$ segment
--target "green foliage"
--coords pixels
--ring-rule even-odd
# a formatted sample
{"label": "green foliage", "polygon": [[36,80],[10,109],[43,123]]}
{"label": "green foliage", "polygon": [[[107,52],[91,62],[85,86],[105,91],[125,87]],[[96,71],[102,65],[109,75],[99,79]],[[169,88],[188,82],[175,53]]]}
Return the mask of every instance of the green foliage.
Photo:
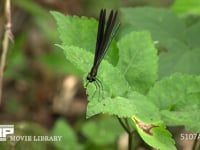
{"label": "green foliage", "polygon": [[20,72],[26,67],[25,63],[25,59],[22,52],[21,51],[23,44],[25,40],[25,36],[23,35],[19,36],[18,37],[15,41],[16,44],[14,46],[12,52],[9,52],[8,55],[8,61],[5,72],[5,78],[7,78],[18,79],[16,80],[27,78]]}
{"label": "green foliage", "polygon": [[[135,116],[143,119],[147,122],[150,122],[144,119],[145,113],[137,110],[142,110],[143,105],[142,107],[141,103],[137,103],[136,101],[130,100],[124,97],[130,90],[130,89],[124,75],[123,73],[122,75],[124,63],[123,65],[123,59],[118,63],[122,69],[117,69],[120,67],[115,67],[111,65],[108,61],[104,60],[103,61],[99,70],[99,74],[98,78],[102,81],[104,88],[104,100],[98,101],[98,94],[93,100],[91,96],[89,98],[90,101],[88,105],[87,112],[87,116],[90,117],[98,113],[107,113],[114,114],[120,117],[130,117]],[[90,68],[89,64],[93,59],[91,51],[87,51],[85,45],[77,45],[77,36],[74,42],[71,37],[72,42],[66,43],[69,38],[61,35],[64,33],[68,34],[65,29],[65,33],[62,27],[64,20],[70,20],[69,18],[57,13],[52,13],[56,19],[58,23],[62,41],[64,41],[60,47],[64,50],[66,56],[69,61],[74,64],[82,71],[86,74]],[[141,33],[136,33],[132,32],[128,37],[126,37],[119,42],[119,49],[123,50],[122,44],[127,44],[125,40],[130,37],[130,41],[132,40],[136,40],[136,42],[143,41],[145,44],[138,44],[138,49],[143,52],[139,53],[139,57],[144,53],[149,51],[154,53],[149,57],[149,63],[153,59],[152,64],[155,66],[153,70],[148,72],[153,75],[145,81],[149,87],[156,78],[156,51],[150,42],[151,40],[148,34],[143,32]],[[140,94],[134,94],[133,98],[140,101],[144,101],[144,105],[145,103],[144,96],[140,96]],[[146,106],[151,106],[149,112],[155,112],[156,108],[153,107],[151,103],[146,101]],[[90,96],[94,92],[94,88],[88,86],[88,92]],[[84,23],[86,18],[78,18],[74,18],[79,21],[72,22],[76,25],[76,22],[81,22],[82,19]],[[131,69],[135,67],[133,63],[129,63],[128,65]],[[161,120],[152,118],[151,123],[153,119],[155,122],[159,122]],[[142,71],[139,70],[136,74],[141,74]],[[79,34],[85,30],[78,32],[80,37],[82,36]],[[143,46],[147,44],[150,46],[145,47]],[[79,29],[85,29],[85,26]],[[146,67],[144,63],[141,64]],[[131,77],[128,77],[130,80],[131,82]],[[131,58],[127,58],[128,61]],[[125,68],[128,70],[129,72],[129,68]],[[117,96],[123,96],[121,97],[115,97]],[[73,20],[74,17],[70,18]],[[128,53],[126,56],[129,57]],[[135,107],[137,109],[132,109]],[[131,47],[126,49],[133,48]],[[106,72],[102,70],[106,70]],[[149,53],[145,54],[148,55]],[[90,36],[87,37],[90,38]],[[140,66],[140,64],[137,65]]]}
{"label": "green foliage", "polygon": [[[123,133],[123,129],[122,128],[118,123],[116,119],[109,117],[104,117],[104,118],[94,121],[91,120],[91,121],[86,122],[82,128],[82,132],[83,134],[88,140],[96,145],[100,146],[111,145],[116,141],[118,136]],[[94,138],[97,137],[99,138]]]}
{"label": "green foliage", "polygon": [[148,95],[149,99],[150,100],[159,108],[163,117],[163,119],[166,123],[168,125],[185,125],[185,127],[189,130],[196,132],[200,132],[199,127],[200,118],[198,114],[200,113],[200,100],[199,102],[200,96],[200,77],[198,76],[187,75],[175,74],[160,81],[155,84],[155,85],[150,91]]}
{"label": "green foliage", "polygon": [[[121,9],[123,24],[119,38],[120,40],[112,44],[111,49],[119,54],[113,56],[114,61],[111,61],[113,52],[101,62],[97,77],[102,82],[103,88],[103,93],[96,91],[95,84],[90,84],[87,88],[87,92],[89,96],[89,102],[87,108],[87,118],[100,113],[105,113],[119,117],[132,119],[133,126],[144,141],[151,146],[163,150],[168,149],[175,149],[174,142],[170,133],[166,130],[165,125],[184,125],[189,131],[199,132],[198,128],[200,104],[199,105],[200,93],[199,89],[200,85],[200,79],[197,75],[200,71],[197,67],[199,63],[199,52],[200,48],[198,36],[200,32],[199,23],[197,22],[193,25],[188,26],[173,13],[165,9],[145,8],[125,8]],[[73,64],[81,71],[84,76],[84,80],[90,70],[93,60],[93,56],[95,45],[97,25],[96,21],[85,17],[65,16],[57,12],[51,12],[58,24],[58,29],[62,42],[58,47],[62,48],[68,61]],[[84,132],[88,138],[92,140],[92,138],[97,129],[96,124],[90,123],[85,127]],[[101,143],[103,139],[94,139],[93,142]],[[194,75],[173,74],[177,72],[192,74]],[[93,129],[91,134],[88,133],[89,127]],[[159,52],[154,47],[155,42]],[[158,75],[160,80],[156,81]],[[162,51],[163,47],[166,51]]]}
{"label": "green foliage", "polygon": [[120,10],[122,14],[122,18],[123,24],[128,26],[124,28],[123,33],[124,34],[133,30],[141,31],[142,30],[149,30],[154,41],[158,41],[160,44],[164,44],[169,40],[167,39],[172,39],[174,38],[182,40],[184,37],[185,24],[174,14],[168,10],[167,9],[157,8],[158,9],[147,7],[143,7],[141,8],[133,8],[135,9],[129,8],[121,8]]}
{"label": "green foliage", "polygon": [[62,140],[60,141],[56,141],[54,142],[55,146],[61,150],[81,150],[82,148],[83,147],[79,144],[78,143],[76,135],[72,128],[66,123],[64,119],[60,119],[58,120],[57,120],[55,125],[54,126],[52,130],[52,135],[57,136],[62,136]]}
{"label": "green foliage", "polygon": [[[18,1],[12,1],[16,6],[21,8],[22,9],[27,12],[27,14],[31,15],[34,21],[38,27],[38,30],[40,30],[44,37],[50,41],[56,41],[58,36],[57,32],[53,32],[51,31],[55,29],[55,25],[53,21],[49,12],[39,5],[38,4],[38,3],[33,0],[22,0]],[[31,24],[32,26],[32,21]]]}
{"label": "green foliage", "polygon": [[[157,124],[160,122],[161,122],[159,115],[158,110],[146,97],[136,92],[131,93],[131,91],[128,97],[129,98],[121,97],[117,97],[113,99],[109,98],[106,99],[99,102],[95,104],[93,103],[89,103],[88,106],[88,115],[87,113],[88,117],[89,117],[95,114],[101,113],[107,113],[113,115],[117,115],[118,117],[125,118],[130,118],[133,116],[134,116],[146,123],[153,123]],[[144,106],[146,107],[145,111],[143,111]]]}
{"label": "green foliage", "polygon": [[166,9],[162,9],[158,8],[159,9],[145,7],[143,8],[135,8],[137,9],[125,8],[121,9],[123,22],[125,23],[123,32],[122,30],[122,35],[130,32],[133,30],[141,31],[146,30],[150,31],[152,37],[155,42],[157,42],[156,46],[157,46],[160,52],[159,59],[159,67],[158,72],[159,78],[161,78],[177,72],[192,74],[196,75],[200,73],[200,69],[196,67],[200,62],[199,56],[200,46],[199,38],[197,38],[199,35],[200,24],[197,22],[196,24],[192,25],[187,28],[184,22],[180,19],[173,13]]}
{"label": "green foliage", "polygon": [[[65,45],[72,46],[82,48],[86,51],[88,51],[93,52],[95,48],[95,44],[91,44],[91,43],[95,43],[96,39],[97,21],[92,18],[88,19],[90,18],[82,17],[80,18],[76,16],[65,16],[57,12],[51,12],[52,16],[53,15],[57,22],[59,26],[58,30],[60,38],[62,42],[62,46],[67,46]],[[110,46],[108,55],[106,57],[107,60],[114,64],[116,64],[117,59],[118,61],[118,56],[116,52],[116,44],[114,41]]]}
{"label": "green foliage", "polygon": [[[58,23],[59,27],[58,30],[60,37],[60,38],[62,41],[62,45],[70,45],[80,47],[84,49],[89,51],[93,51],[95,47],[96,46],[91,44],[91,43],[95,43],[96,38],[97,22],[93,19],[89,19],[85,17],[80,18],[76,16],[70,17],[72,16],[65,16],[57,12],[53,12],[52,14],[55,18]],[[88,34],[85,34],[86,33]],[[88,38],[89,37],[91,38]]]}
{"label": "green foliage", "polygon": [[19,102],[20,101],[15,100],[17,99],[14,99],[6,101],[6,105],[5,106],[6,110],[12,113],[16,113],[20,111],[21,106]]}
{"label": "green foliage", "polygon": [[81,77],[82,75],[82,73],[71,63],[67,60],[66,60],[64,55],[63,54],[60,50],[57,50],[57,51],[42,55],[38,57],[38,61],[42,63],[47,68],[54,71],[54,72],[62,74],[74,74]]}
{"label": "green foliage", "polygon": [[[124,57],[120,57],[119,60],[117,67],[119,67],[121,72],[123,72],[123,74],[131,87],[135,90],[137,90],[143,93],[145,93],[150,88],[157,78],[157,62],[158,60],[157,53],[152,42],[150,35],[148,32],[131,32],[131,33],[121,38],[121,39],[118,43],[119,51],[119,55]],[[133,44],[129,44],[133,42],[135,43]]]}
{"label": "green foliage", "polygon": [[174,146],[174,142],[171,138],[171,134],[161,125],[160,126],[151,124],[145,124],[141,122],[140,122],[134,118],[132,118],[136,125],[136,128],[138,132],[145,142],[154,147],[157,149],[164,150],[175,150],[176,148]]}
{"label": "green foliage", "polygon": [[177,13],[182,14],[200,14],[200,1],[198,0],[189,0],[191,1],[185,0],[175,0],[174,4],[172,5],[171,9]]}

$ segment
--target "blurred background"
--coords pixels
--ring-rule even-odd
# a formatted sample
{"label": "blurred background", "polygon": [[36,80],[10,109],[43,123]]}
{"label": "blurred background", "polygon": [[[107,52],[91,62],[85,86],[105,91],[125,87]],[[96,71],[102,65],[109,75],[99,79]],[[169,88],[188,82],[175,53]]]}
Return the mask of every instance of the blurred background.
{"label": "blurred background", "polygon": [[[98,18],[100,8],[111,8],[117,9],[120,7],[135,7],[140,6],[169,7],[173,4],[173,0],[97,0],[99,1],[91,0],[11,0],[12,10],[12,31],[14,35],[14,44],[10,43],[8,53],[4,79],[3,92],[3,102],[0,108],[0,124],[15,124],[17,132],[21,135],[62,135],[66,139],[62,143],[50,142],[41,142],[35,143],[27,142],[5,143],[0,143],[0,146],[4,149],[26,149],[27,145],[31,149],[68,149],[72,150],[85,149],[118,149],[116,148],[126,149],[127,143],[127,138],[122,129],[112,118],[105,116],[94,117],[86,121],[86,114],[87,98],[83,85],[81,73],[71,64],[65,59],[64,52],[54,45],[60,42],[56,27],[55,21],[48,11],[55,10],[67,15],[74,15],[92,17]],[[6,22],[4,11],[4,0],[0,0],[0,44],[1,48],[4,31],[4,27]],[[94,140],[94,135],[100,137]],[[113,130],[110,134],[108,130]],[[143,149],[145,149],[145,145],[142,145]],[[108,137],[104,135],[111,134]]]}

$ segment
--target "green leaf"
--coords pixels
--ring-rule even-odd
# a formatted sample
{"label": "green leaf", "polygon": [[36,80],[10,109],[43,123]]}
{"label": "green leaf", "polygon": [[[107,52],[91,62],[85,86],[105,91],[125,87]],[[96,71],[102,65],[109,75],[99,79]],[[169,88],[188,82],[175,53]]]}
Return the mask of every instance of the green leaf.
{"label": "green leaf", "polygon": [[97,145],[102,146],[112,144],[117,140],[118,136],[122,134],[123,132],[123,130],[116,118],[115,119],[110,117],[105,117],[95,121],[94,120],[88,121],[85,123],[82,129],[82,131],[85,137],[88,138],[89,141],[91,141]]}
{"label": "green leaf", "polygon": [[155,86],[150,90],[148,94],[148,98],[159,108],[162,114],[163,119],[167,124],[168,125],[183,125],[188,129],[194,131],[200,131],[199,128],[200,116],[199,118],[200,103],[199,98],[200,100],[200,77],[198,76],[186,75],[179,74],[175,74],[167,78],[163,79],[155,84]]}
{"label": "green leaf", "polygon": [[191,1],[185,0],[176,0],[172,6],[171,9],[177,13],[182,14],[200,14],[200,1],[198,0],[189,0]]}
{"label": "green leaf", "polygon": [[199,39],[200,31],[200,21],[198,21],[198,22],[192,25],[187,28],[187,35],[186,39],[188,43],[188,46],[193,49],[195,48],[199,49],[200,52],[200,37]]}
{"label": "green leaf", "polygon": [[191,111],[193,110],[189,111],[173,111],[163,110],[162,112],[161,110],[162,117],[165,122],[168,126],[177,126],[184,125],[187,131],[190,131],[195,133],[199,133],[200,131],[199,127],[200,115],[199,117],[200,112],[199,110]]}
{"label": "green leaf", "polygon": [[[89,103],[88,106],[87,117],[100,113],[107,113],[111,115],[116,115],[121,118],[130,118],[134,116],[138,118],[147,123],[156,123],[161,122],[158,110],[146,97],[136,92],[134,92],[129,94],[128,98],[121,97],[117,97],[112,99],[110,98],[106,98],[106,99],[96,103]],[[145,106],[145,111],[144,109]]]}
{"label": "green leaf", "polygon": [[95,47],[96,36],[97,32],[97,21],[94,19],[93,18],[89,19],[85,17],[71,16],[66,16],[58,12],[52,11],[51,12],[51,13],[54,17],[55,18],[58,25],[58,30],[60,37],[60,38],[62,41],[62,45],[66,45],[79,47],[89,51],[94,51]]}
{"label": "green leaf", "polygon": [[190,49],[189,46],[186,45],[182,42],[178,40],[174,39],[168,39],[168,45],[166,46],[167,52],[164,52],[160,54],[159,64],[159,77],[162,78],[178,72],[181,73],[192,74],[196,75],[200,74],[200,70],[198,66],[200,62],[199,56],[200,58],[200,48],[198,49]]}
{"label": "green leaf", "polygon": [[199,113],[200,115],[200,94],[199,90],[192,92],[186,96],[187,101],[182,101],[176,105],[174,106],[173,110],[169,111],[170,110],[165,110],[161,111],[162,117],[163,119],[168,125],[173,126],[184,125],[188,131],[193,131],[191,132],[199,133],[200,131],[199,126],[200,118]]}
{"label": "green leaf", "polygon": [[120,9],[122,13],[122,17],[123,21],[124,24],[128,25],[128,28],[124,29],[124,31],[122,32],[129,33],[131,29],[132,30],[140,31],[143,30],[147,30],[152,33],[151,34],[152,37],[154,41],[158,41],[160,44],[164,44],[167,39],[171,38],[175,38],[183,40],[185,35],[184,33],[185,27],[184,23],[174,14],[168,10],[166,9],[158,8],[142,7],[140,8],[124,8]]}
{"label": "green leaf", "polygon": [[56,146],[61,149],[66,150],[66,149],[69,150],[78,150],[82,149],[80,144],[78,144],[77,138],[75,133],[72,129],[65,121],[66,120],[60,119],[58,120],[57,120],[55,125],[54,126],[52,130],[52,135],[57,136],[62,136],[61,141],[56,141],[54,142],[55,146]]}
{"label": "green leaf", "polygon": [[126,78],[129,84],[132,88],[144,93],[150,88],[157,78],[157,67],[158,69],[157,62],[158,62],[157,51],[154,46],[149,33],[147,32],[132,32],[121,38],[121,39],[118,43],[119,50],[119,54],[120,56],[118,65],[117,65],[120,69],[120,70]]}
{"label": "green leaf", "polygon": [[136,128],[139,134],[146,143],[151,146],[157,149],[162,150],[176,150],[175,143],[169,131],[165,129],[166,128],[162,125],[160,125],[146,124],[140,121],[133,117],[132,119],[136,126]]}

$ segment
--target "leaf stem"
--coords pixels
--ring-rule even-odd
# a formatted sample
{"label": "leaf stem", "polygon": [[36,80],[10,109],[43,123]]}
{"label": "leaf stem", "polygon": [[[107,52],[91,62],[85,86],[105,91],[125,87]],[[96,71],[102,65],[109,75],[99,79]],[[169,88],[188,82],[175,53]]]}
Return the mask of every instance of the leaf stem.
{"label": "leaf stem", "polygon": [[192,150],[196,150],[195,149],[197,146],[199,134],[198,132],[197,134],[192,147]]}
{"label": "leaf stem", "polygon": [[117,117],[119,121],[119,122],[124,129],[128,134],[128,150],[132,150],[132,145],[133,131],[131,131],[129,124],[127,119],[124,119],[124,123],[123,120],[121,118]]}
{"label": "leaf stem", "polygon": [[132,133],[131,131],[129,134],[128,132],[128,150],[132,150],[132,136],[133,138]]}
{"label": "leaf stem", "polygon": [[121,118],[117,117],[119,122],[126,132],[129,134],[130,130],[129,132],[129,129],[124,123]]}
{"label": "leaf stem", "polygon": [[0,69],[0,104],[1,106],[2,98],[2,94],[3,82],[4,72],[6,64],[6,57],[8,49],[9,41],[9,40],[13,42],[13,37],[11,29],[12,25],[11,20],[11,4],[10,0],[6,0],[5,3],[5,15],[7,22],[5,25],[5,29],[4,38],[2,42],[2,52],[1,56]]}

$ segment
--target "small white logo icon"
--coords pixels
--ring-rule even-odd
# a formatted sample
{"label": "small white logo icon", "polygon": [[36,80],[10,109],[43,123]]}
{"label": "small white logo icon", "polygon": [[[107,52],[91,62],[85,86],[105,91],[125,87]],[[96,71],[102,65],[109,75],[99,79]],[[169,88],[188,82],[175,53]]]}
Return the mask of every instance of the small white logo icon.
{"label": "small white logo icon", "polygon": [[0,125],[0,141],[6,141],[6,136],[9,134],[14,134],[14,125]]}

